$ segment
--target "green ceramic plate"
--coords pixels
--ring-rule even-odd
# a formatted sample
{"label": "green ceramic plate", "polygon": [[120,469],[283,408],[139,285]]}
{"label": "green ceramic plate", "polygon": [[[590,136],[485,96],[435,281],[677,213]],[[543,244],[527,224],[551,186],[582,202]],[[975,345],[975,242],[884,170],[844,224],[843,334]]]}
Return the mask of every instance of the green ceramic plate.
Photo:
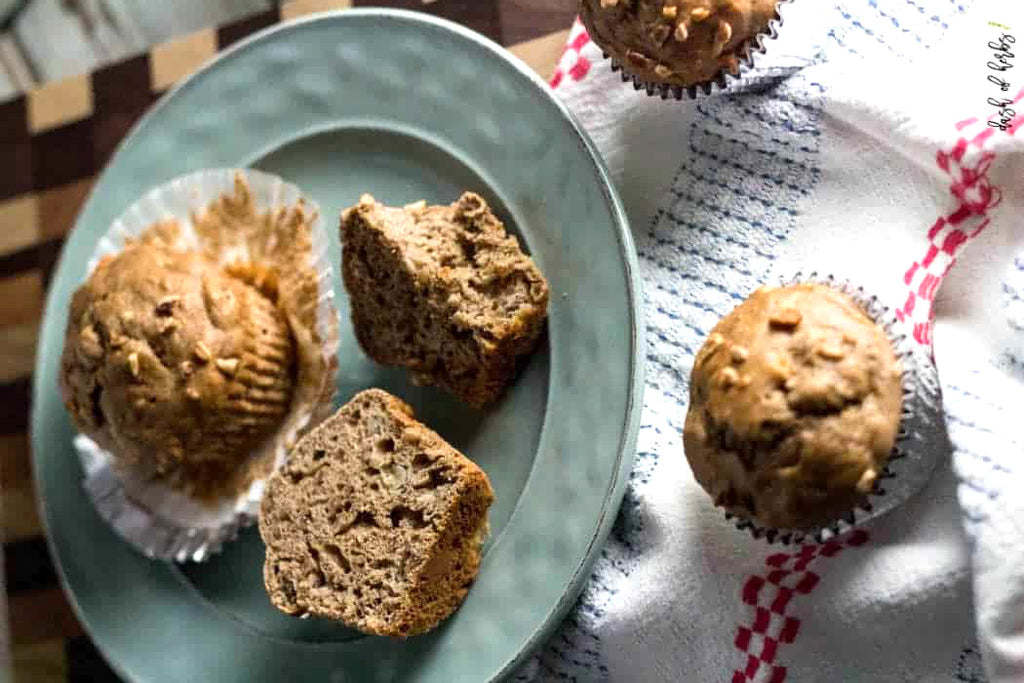
{"label": "green ceramic plate", "polygon": [[[353,10],[270,29],[234,47],[164,98],[127,138],[96,185],[66,246],[49,293],[35,376],[32,434],[37,481],[52,549],[78,615],[108,659],[130,681],[489,681],[508,673],[549,633],[573,602],[614,519],[633,456],[642,383],[641,338],[635,256],[624,214],[596,151],[572,118],[531,71],[493,43],[453,24],[410,12]],[[320,204],[329,221],[366,191],[389,203],[453,201],[465,188],[481,192],[521,238],[551,282],[552,300],[547,337],[507,396],[489,412],[472,412],[440,392],[412,387],[402,374],[376,366],[361,354],[352,335],[343,289],[337,284],[342,318],[339,395],[343,400],[364,387],[382,386],[410,401],[424,420],[480,464],[491,478],[498,498],[491,512],[492,533],[477,581],[460,610],[434,633],[402,642],[362,636],[329,622],[288,618],[272,609],[262,589],[263,546],[252,528],[208,563],[180,568],[140,557],[97,518],[81,486],[82,474],[72,448],[73,430],[57,395],[57,376],[69,297],[85,276],[86,258],[111,221],[149,188],[195,169],[238,165],[262,168],[295,183]],[[337,230],[331,230],[337,268]]]}

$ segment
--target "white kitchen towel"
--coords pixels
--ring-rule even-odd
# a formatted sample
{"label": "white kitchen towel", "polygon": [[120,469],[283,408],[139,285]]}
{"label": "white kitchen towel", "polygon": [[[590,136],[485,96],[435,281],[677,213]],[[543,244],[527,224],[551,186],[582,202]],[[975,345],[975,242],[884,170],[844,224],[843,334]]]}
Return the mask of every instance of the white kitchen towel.
{"label": "white kitchen towel", "polygon": [[[607,161],[627,208],[639,252],[648,340],[645,402],[637,460],[618,521],[579,603],[551,641],[516,675],[517,680],[770,682],[795,681],[959,681],[1024,682],[1024,502],[1024,431],[1014,420],[1024,405],[1024,132],[1024,37],[1024,7],[1004,0],[849,0],[831,3],[797,0],[787,6],[783,29],[755,70],[727,92],[692,102],[661,102],[622,84],[577,22],[552,85],[580,119]],[[761,283],[796,270],[830,273],[872,289],[906,320],[917,342],[934,350],[943,391],[950,446],[929,486],[897,510],[835,541],[791,547],[769,546],[732,528],[692,478],[680,440],[692,359],[712,326]]]}

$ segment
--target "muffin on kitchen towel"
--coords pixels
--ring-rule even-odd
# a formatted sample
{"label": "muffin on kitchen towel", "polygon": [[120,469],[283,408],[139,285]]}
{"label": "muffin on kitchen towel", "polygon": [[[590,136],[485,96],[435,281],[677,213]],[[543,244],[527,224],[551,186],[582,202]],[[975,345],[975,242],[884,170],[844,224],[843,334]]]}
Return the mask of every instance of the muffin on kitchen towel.
{"label": "muffin on kitchen towel", "polygon": [[694,98],[699,90],[707,94],[718,88],[725,88],[730,77],[738,76],[741,67],[749,67],[757,56],[765,51],[767,41],[775,38],[782,23],[782,12],[791,0],[580,0],[580,17],[590,36],[611,59],[613,70],[623,71],[623,80],[631,80],[638,90],[642,88],[649,94],[682,99],[684,92]]}
{"label": "muffin on kitchen towel", "polygon": [[[1024,146],[1018,97],[1024,94],[1024,67],[994,71],[986,66],[1021,42],[1024,16],[1001,2],[808,3],[796,1],[776,42],[731,92],[681,106],[635,93],[599,64],[602,52],[574,26],[554,80],[556,90],[594,138],[618,185],[635,231],[646,298],[648,381],[637,463],[618,523],[575,610],[547,646],[519,672],[521,680],[779,681],[1024,680],[1022,543],[1024,440],[1013,420],[1024,400],[1018,359],[1024,359],[1024,257],[1024,239],[1013,223],[1024,207]],[[688,470],[680,436],[688,404],[688,379],[694,356],[717,321],[763,283],[801,270],[832,274],[867,286],[904,319],[912,342],[934,357],[943,394],[945,427],[922,433],[935,440],[941,461],[926,488],[890,513],[831,542],[781,546],[737,532],[711,504]]]}
{"label": "muffin on kitchen towel", "polygon": [[918,375],[932,371],[931,361],[914,354],[893,313],[875,304],[875,299],[846,283],[820,282],[808,277],[777,287],[760,287],[715,325],[693,362],[688,409],[683,431],[685,454],[696,479],[717,505],[738,518],[740,527],[771,540],[793,541],[788,534],[802,534],[823,539],[889,510],[920,487],[905,486],[902,465],[909,461],[918,470],[916,482],[926,482],[935,466],[932,448],[923,453],[909,421],[935,409],[939,397],[922,394]]}

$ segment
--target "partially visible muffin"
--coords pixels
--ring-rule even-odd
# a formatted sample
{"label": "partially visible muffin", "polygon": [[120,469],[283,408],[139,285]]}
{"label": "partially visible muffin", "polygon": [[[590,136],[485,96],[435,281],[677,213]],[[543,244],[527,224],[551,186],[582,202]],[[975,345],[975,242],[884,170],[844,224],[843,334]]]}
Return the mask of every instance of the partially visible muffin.
{"label": "partially visible muffin", "polygon": [[737,73],[752,39],[768,31],[770,22],[777,17],[777,0],[581,0],[579,14],[592,40],[631,74],[643,82],[675,85],[687,87],[711,81],[721,72]]}
{"label": "partially visible muffin", "polygon": [[339,411],[300,440],[291,453],[288,463],[271,478],[261,505],[259,529],[266,546],[264,581],[273,605],[288,614],[324,616],[369,634],[403,638],[427,632],[453,613],[463,600],[479,569],[481,544],[487,531],[487,512],[494,495],[485,473],[434,432],[416,420],[409,405],[381,390],[371,389],[357,395]]}
{"label": "partially visible muffin", "polygon": [[111,453],[117,466],[145,478],[158,478],[201,499],[241,490],[249,481],[244,464],[253,447],[274,430],[289,409],[294,383],[295,350],[287,319],[278,309],[272,280],[258,278],[258,270],[224,269],[202,255],[144,242],[129,245],[116,256],[105,258],[72,298],[61,365],[60,382],[66,406],[77,428]]}
{"label": "partially visible muffin", "polygon": [[534,350],[546,319],[549,291],[543,275],[478,194],[467,193],[451,206],[428,206],[423,202],[402,208],[387,207],[365,194],[357,205],[343,211],[341,227],[343,279],[350,298],[355,335],[365,352],[379,363],[404,367],[412,371],[417,382],[446,388],[477,408],[495,401],[514,378],[517,358]]}
{"label": "partially visible muffin", "polygon": [[894,450],[902,411],[902,369],[885,331],[870,319],[850,297],[824,285],[803,284],[785,287],[759,289],[717,324],[696,357],[691,377],[690,404],[684,428],[685,453],[696,478],[718,505],[765,528],[798,529],[825,526],[864,502]]}

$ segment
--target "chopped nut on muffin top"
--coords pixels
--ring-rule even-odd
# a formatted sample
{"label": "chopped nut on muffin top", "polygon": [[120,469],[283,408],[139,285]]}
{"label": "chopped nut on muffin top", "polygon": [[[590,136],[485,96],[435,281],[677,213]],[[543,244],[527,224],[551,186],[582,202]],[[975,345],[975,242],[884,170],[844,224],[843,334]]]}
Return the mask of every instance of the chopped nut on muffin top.
{"label": "chopped nut on muffin top", "polygon": [[632,74],[647,82],[689,86],[711,81],[723,70],[736,74],[748,41],[767,31],[770,23],[777,15],[777,0],[580,0],[580,16],[594,42]]}
{"label": "chopped nut on muffin top", "polygon": [[289,409],[294,383],[295,349],[288,322],[276,305],[273,281],[246,267],[223,268],[201,254],[140,242],[101,262],[89,279],[72,297],[60,376],[65,403],[77,427],[113,455],[118,466],[146,477],[157,477],[202,499],[242,488],[248,483],[244,463],[252,447],[276,427]]}
{"label": "chopped nut on muffin top", "polygon": [[889,337],[848,296],[823,285],[808,284],[758,290],[718,323],[696,357],[691,377],[690,404],[684,430],[685,452],[696,479],[721,507],[766,527],[799,529],[826,525],[852,510],[868,495],[894,449],[902,408],[902,374]]}

